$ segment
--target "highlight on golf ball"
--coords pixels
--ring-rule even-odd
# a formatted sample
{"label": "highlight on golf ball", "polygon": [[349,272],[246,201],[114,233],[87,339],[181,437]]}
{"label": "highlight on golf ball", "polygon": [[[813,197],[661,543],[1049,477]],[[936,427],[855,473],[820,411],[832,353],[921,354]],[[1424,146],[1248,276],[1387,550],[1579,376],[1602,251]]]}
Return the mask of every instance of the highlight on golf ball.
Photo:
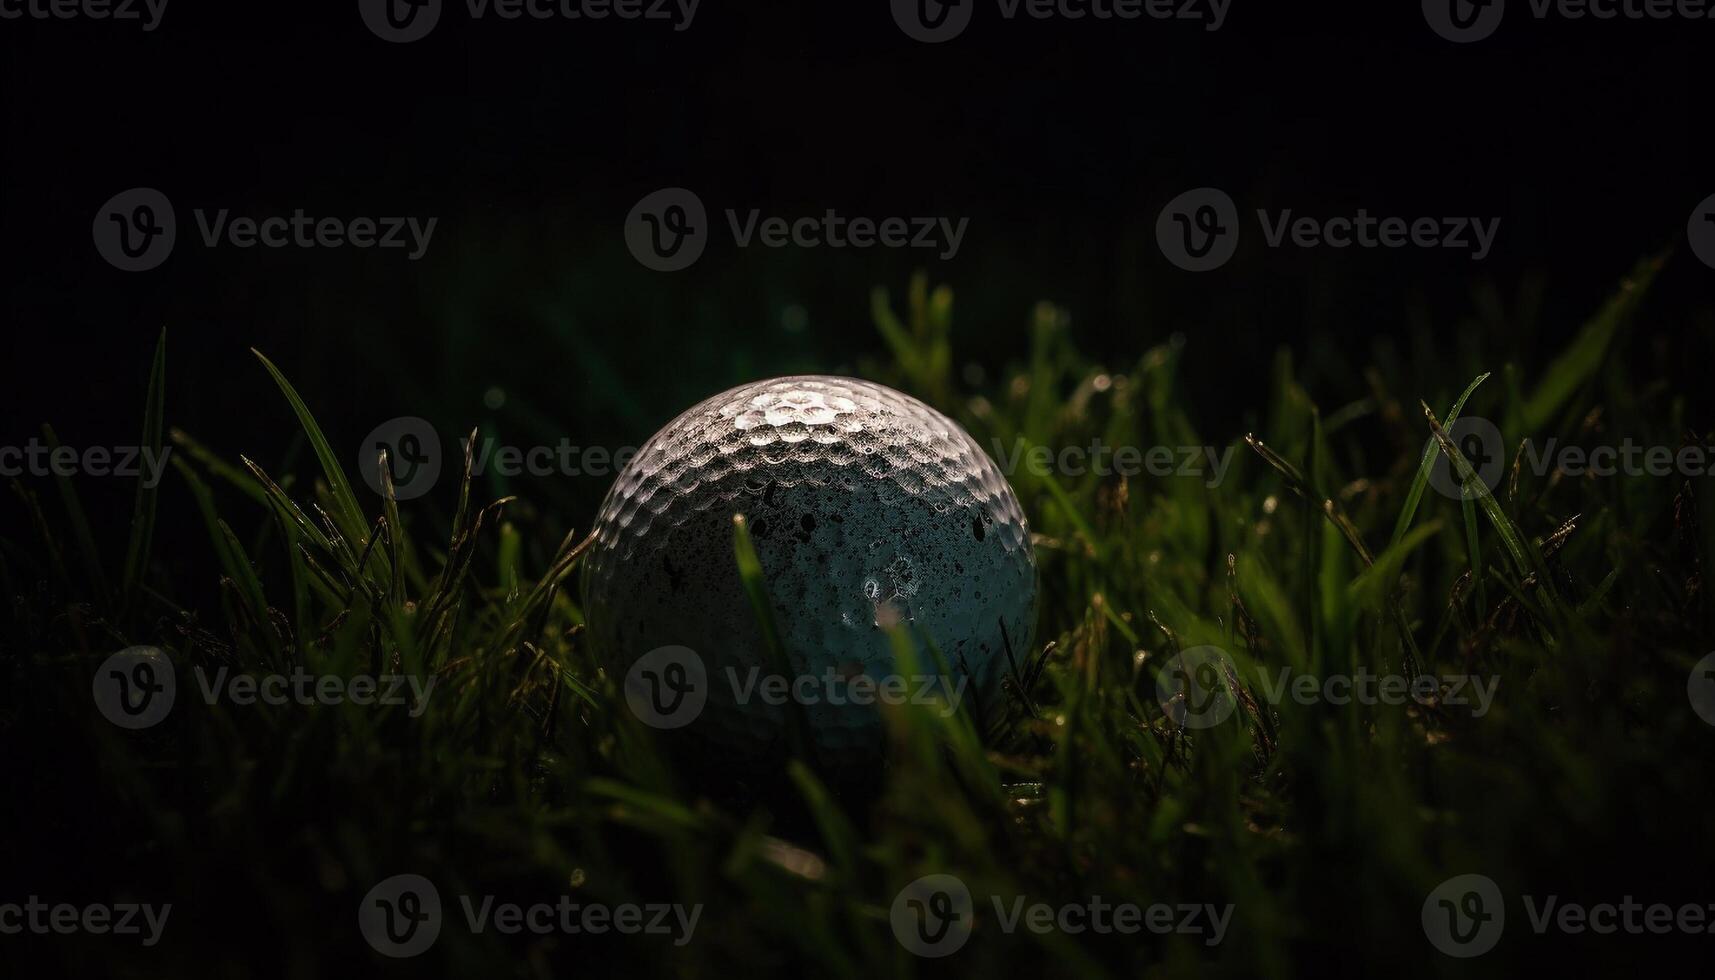
{"label": "highlight on golf ball", "polygon": [[[873,764],[884,751],[881,700],[935,697],[950,705],[997,705],[1009,659],[1028,648],[1034,627],[1035,567],[1028,526],[1014,493],[995,464],[957,423],[908,395],[874,383],[834,376],[791,376],[741,385],[692,406],[650,439],[618,478],[600,510],[583,582],[592,641],[637,713],[657,728],[685,729],[689,743],[741,769],[769,767],[786,750],[791,711],[801,710],[818,762],[829,769]],[[771,621],[787,664],[774,657],[735,561],[735,515],[746,520],[760,562]],[[921,649],[915,677],[896,665],[891,626],[931,640],[947,668],[942,675],[932,652]]]}

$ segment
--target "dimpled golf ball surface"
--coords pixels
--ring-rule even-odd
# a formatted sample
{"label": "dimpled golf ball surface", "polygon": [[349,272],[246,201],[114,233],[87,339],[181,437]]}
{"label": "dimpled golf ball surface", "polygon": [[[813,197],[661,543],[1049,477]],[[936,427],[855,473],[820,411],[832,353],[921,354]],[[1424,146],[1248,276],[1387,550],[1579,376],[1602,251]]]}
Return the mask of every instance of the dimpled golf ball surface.
{"label": "dimpled golf ball surface", "polygon": [[[904,697],[917,697],[921,680],[896,669],[887,625],[911,625],[932,636],[955,678],[969,676],[963,697],[987,711],[998,705],[1009,643],[1020,657],[1034,630],[1035,571],[1028,527],[1016,497],[993,462],[956,423],[914,398],[871,382],[830,376],[796,376],[757,382],[731,389],[690,408],[654,436],[622,472],[602,506],[583,585],[591,635],[609,670],[622,679],[639,659],[665,646],[695,650],[706,671],[708,701],[682,730],[696,746],[744,768],[772,767],[786,750],[786,706],[740,690],[752,675],[775,675],[734,558],[734,515],[744,514],[756,545],[775,622],[794,676],[896,678]],[[874,765],[886,744],[881,717],[874,704],[832,703],[837,687],[818,682],[801,703],[819,762],[828,768]]]}

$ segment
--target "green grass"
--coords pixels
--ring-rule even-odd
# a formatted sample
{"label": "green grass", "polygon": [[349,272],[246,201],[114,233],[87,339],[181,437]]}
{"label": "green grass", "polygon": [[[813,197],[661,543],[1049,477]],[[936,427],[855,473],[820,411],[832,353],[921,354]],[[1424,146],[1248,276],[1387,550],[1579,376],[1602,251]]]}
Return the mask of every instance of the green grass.
{"label": "green grass", "polygon": [[[143,440],[175,445],[174,477],[138,495],[120,574],[111,574],[72,484],[56,483],[57,506],[14,483],[29,534],[2,542],[0,577],[14,614],[6,647],[6,730],[32,761],[12,762],[31,830],[12,837],[22,889],[83,900],[173,901],[173,927],[155,950],[102,941],[5,937],[6,948],[113,975],[326,975],[330,969],[548,976],[610,970],[667,974],[1228,976],[1509,974],[1561,960],[1632,967],[1653,948],[1632,937],[1532,937],[1516,902],[1501,947],[1477,962],[1447,960],[1425,941],[1419,911],[1430,888],[1458,872],[1486,873],[1506,892],[1707,903],[1712,730],[1690,710],[1686,676],[1708,647],[1712,489],[1707,478],[1542,478],[1513,464],[1500,488],[1457,503],[1425,488],[1438,452],[1471,469],[1442,431],[1463,413],[1496,420],[1506,437],[1683,445],[1685,401],[1663,386],[1634,386],[1619,356],[1660,260],[1643,262],[1566,350],[1544,367],[1499,362],[1422,387],[1381,369],[1319,406],[1284,355],[1224,478],[1012,475],[1036,536],[1041,602],[1035,643],[1016,652],[1007,701],[982,721],[918,706],[889,712],[892,764],[872,795],[824,785],[803,748],[775,784],[722,787],[709,773],[682,773],[635,718],[587,642],[575,592],[580,539],[542,540],[539,521],[517,501],[474,499],[468,471],[450,515],[366,496],[285,376],[263,357],[254,368],[295,411],[314,466],[288,475],[214,451],[166,424],[165,339],[151,371]],[[953,293],[917,279],[899,309],[879,290],[870,305],[893,359],[865,372],[936,403],[988,444],[1202,446],[1178,372],[1185,346],[1163,345],[1122,366],[1081,358],[1062,310],[1037,308],[1030,356],[988,391],[967,391],[955,377]],[[644,938],[471,936],[455,911],[459,893],[510,899],[702,903],[704,914],[689,948]],[[400,708],[207,706],[193,695],[194,669],[433,674],[436,692],[419,718]],[[988,899],[1075,903],[1096,894],[1111,903],[1232,903],[1228,938],[1003,933]],[[1267,704],[1258,679],[1284,668],[1313,675],[1418,672],[1499,678],[1495,707]],[[179,705],[159,727],[123,733],[92,711],[88,678],[108,653],[139,642],[168,649],[179,671]],[[404,871],[436,881],[451,920],[423,959],[393,964],[362,945],[355,912],[370,884]],[[977,900],[972,939],[949,960],[918,960],[894,940],[888,910],[903,885],[926,874],[956,874]],[[1178,730],[1156,699],[1156,677],[1180,650],[1205,644],[1227,651],[1236,712],[1220,726]],[[151,553],[193,550],[218,584],[218,607],[183,609],[180,585],[149,574]],[[767,578],[739,521],[733,569],[765,615]],[[157,494],[189,495],[200,525],[156,526]],[[900,660],[932,667],[934,645],[898,634]]]}

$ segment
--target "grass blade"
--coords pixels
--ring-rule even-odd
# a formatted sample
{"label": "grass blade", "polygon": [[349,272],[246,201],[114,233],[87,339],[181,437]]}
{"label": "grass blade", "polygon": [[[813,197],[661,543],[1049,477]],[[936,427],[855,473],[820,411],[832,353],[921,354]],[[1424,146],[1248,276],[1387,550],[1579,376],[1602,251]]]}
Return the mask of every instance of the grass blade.
{"label": "grass blade", "polygon": [[1465,540],[1469,564],[1477,589],[1477,598],[1480,609],[1487,610],[1488,605],[1485,581],[1486,576],[1482,574],[1482,563],[1479,539],[1479,532],[1474,495],[1468,488],[1462,491],[1461,509],[1465,530]]}
{"label": "grass blade", "polygon": [[1613,337],[1630,318],[1665,261],[1664,254],[1640,260],[1629,277],[1623,280],[1619,289],[1593,318],[1585,324],[1576,338],[1549,367],[1522,409],[1523,422],[1528,432],[1534,432],[1550,422],[1577,390],[1596,373],[1603,363]]}
{"label": "grass blade", "polygon": [[[106,605],[109,595],[109,586],[81,498],[69,476],[55,469],[55,480],[64,507],[71,523],[72,533],[90,585],[99,604]],[[42,428],[50,453],[56,453],[61,445],[51,425],[44,424]]]}
{"label": "grass blade", "polygon": [[[791,678],[797,675],[781,640],[768,598],[765,577],[746,518],[741,514],[734,516],[734,550],[739,576],[763,636],[764,650],[774,671],[780,677]],[[802,705],[794,699],[787,699],[787,735],[792,757],[810,762],[815,761],[809,727]]]}
{"label": "grass blade", "polygon": [[[1404,537],[1414,517],[1428,484],[1439,449],[1437,441],[1432,436],[1426,443],[1421,457],[1420,464],[1395,527],[1390,543],[1390,547],[1399,543]],[[1445,424],[1450,427],[1457,419],[1468,399],[1481,384],[1491,376],[1488,372],[1480,375],[1470,383],[1448,412]]]}
{"label": "grass blade", "polygon": [[1462,483],[1477,495],[1477,502],[1495,529],[1521,577],[1534,576],[1545,597],[1545,604],[1556,621],[1564,622],[1563,611],[1544,560],[1540,553],[1500,506],[1493,494],[1453,443],[1425,403],[1422,407],[1436,438],[1454,466]]}
{"label": "grass blade", "polygon": [[320,464],[328,486],[333,518],[343,536],[349,540],[360,543],[364,542],[368,533],[368,522],[343,472],[341,463],[309,409],[295,389],[274,364],[258,351],[251,351],[260,360],[290,404],[302,427]]}
{"label": "grass blade", "polygon": [[[150,557],[156,515],[158,484],[151,486],[146,475],[140,474],[133,510],[120,599],[121,619],[129,613]],[[153,452],[158,459],[162,449],[165,383],[166,332],[164,328],[156,345],[145,404],[144,424],[141,445],[145,452]]]}

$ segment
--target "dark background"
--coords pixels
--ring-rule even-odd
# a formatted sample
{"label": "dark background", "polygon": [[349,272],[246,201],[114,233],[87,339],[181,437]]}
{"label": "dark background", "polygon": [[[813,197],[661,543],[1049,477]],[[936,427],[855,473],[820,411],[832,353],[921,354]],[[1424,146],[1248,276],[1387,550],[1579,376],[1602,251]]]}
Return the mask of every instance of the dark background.
{"label": "dark background", "polygon": [[[397,46],[370,35],[351,2],[278,6],[172,0],[159,29],[85,21],[0,21],[0,88],[7,152],[0,156],[0,225],[6,382],[0,402],[4,444],[21,444],[49,420],[71,446],[135,443],[149,356],[161,327],[169,328],[167,420],[224,453],[279,462],[297,427],[247,348],[263,350],[296,382],[341,452],[392,416],[425,415],[447,439],[480,422],[514,443],[634,445],[692,401],[737,381],[794,370],[851,371],[882,347],[868,314],[868,290],[884,284],[898,302],[915,268],[956,289],[956,354],[989,384],[1025,352],[1032,304],[1047,299],[1068,309],[1077,347],[1118,369],[1175,333],[1188,342],[1184,370],[1204,435],[1219,445],[1242,433],[1266,401],[1270,362],[1286,346],[1312,394],[1331,408],[1361,396],[1370,360],[1497,368],[1482,355],[1489,342],[1541,366],[1643,255],[1679,245],[1624,356],[1683,378],[1708,356],[1710,273],[1682,247],[1688,214],[1715,186],[1704,152],[1710,23],[1534,21],[1520,2],[1492,39],[1460,47],[1435,36],[1415,3],[1342,6],[1236,0],[1221,32],[1175,21],[1002,22],[985,3],[964,36],[940,46],[913,42],[894,25],[885,1],[751,5],[706,0],[686,33],[659,22],[474,21],[454,2],[426,40]],[[969,217],[963,251],[951,262],[917,251],[735,248],[724,229],[688,272],[652,273],[626,252],[621,222],[642,195],[671,184],[696,190],[723,229],[725,207],[782,215]],[[1486,262],[1455,252],[1265,249],[1253,217],[1258,207],[1315,215],[1501,216],[1500,238]],[[194,207],[246,215],[438,217],[428,256],[411,263],[398,251],[204,248],[196,237]],[[1205,184],[1228,190],[1247,219],[1237,258],[1213,274],[1184,274],[1165,261],[1153,241],[1156,215],[1178,192]],[[91,245],[91,219],[108,197],[133,186],[159,187],[178,209],[179,246],[160,269],[130,274],[109,267]],[[549,493],[583,522],[609,481],[587,478]],[[111,518],[122,527],[131,488],[110,480]]]}

